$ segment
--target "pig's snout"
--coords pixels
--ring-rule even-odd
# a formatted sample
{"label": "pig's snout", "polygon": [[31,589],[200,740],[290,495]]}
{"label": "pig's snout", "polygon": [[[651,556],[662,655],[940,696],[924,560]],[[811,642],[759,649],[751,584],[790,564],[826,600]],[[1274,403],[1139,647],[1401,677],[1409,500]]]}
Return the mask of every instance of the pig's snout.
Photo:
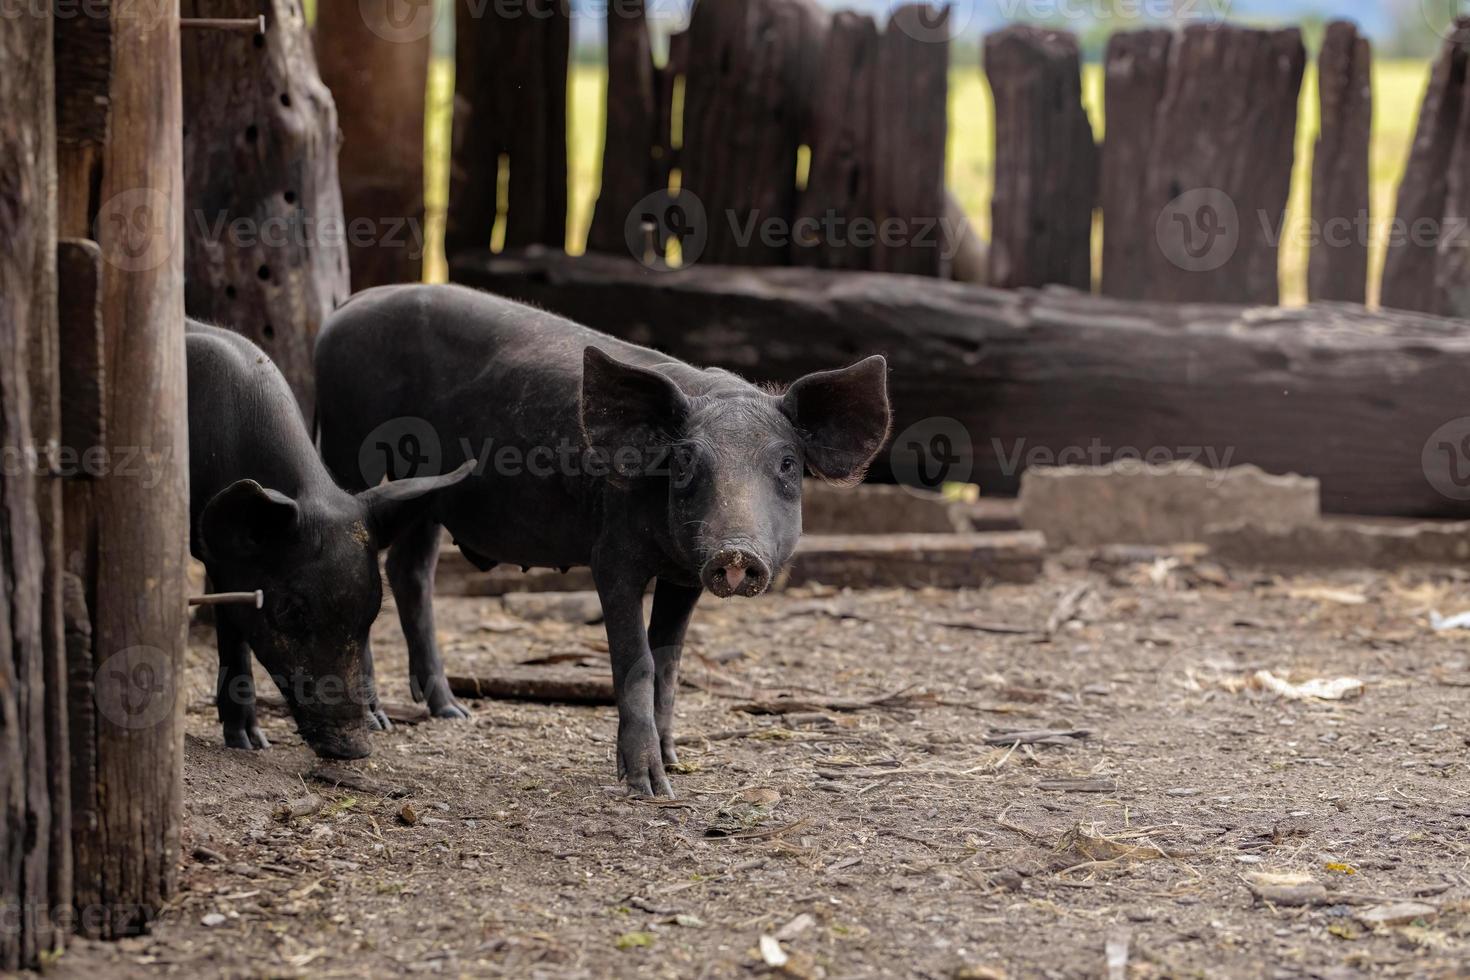
{"label": "pig's snout", "polygon": [[297,724],[303,738],[316,754],[321,758],[347,760],[367,757],[372,751],[364,729],[357,727],[322,726]]}
{"label": "pig's snout", "polygon": [[770,585],[771,573],[768,565],[754,552],[741,548],[727,547],[719,550],[705,565],[701,576],[704,587],[720,598],[726,598],[734,595],[755,596],[765,591]]}

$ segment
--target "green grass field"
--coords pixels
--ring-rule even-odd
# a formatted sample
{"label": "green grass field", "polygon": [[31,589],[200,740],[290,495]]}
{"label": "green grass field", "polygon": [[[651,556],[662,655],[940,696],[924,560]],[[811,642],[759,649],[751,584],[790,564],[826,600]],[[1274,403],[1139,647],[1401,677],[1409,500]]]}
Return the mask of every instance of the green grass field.
{"label": "green grass field", "polygon": [[[1372,152],[1372,211],[1375,227],[1382,227],[1392,219],[1398,184],[1410,146],[1429,67],[1425,62],[1379,61],[1374,68],[1374,136]],[[956,69],[951,78],[948,183],[983,236],[989,235],[989,202],[993,172],[993,112],[987,84],[978,68]],[[569,249],[580,253],[597,191],[603,133],[604,71],[581,65],[574,69],[569,93],[570,167]],[[1285,303],[1304,303],[1308,246],[1311,157],[1319,122],[1315,69],[1309,68],[1302,90],[1296,163],[1281,270],[1282,297]],[[428,123],[429,276],[443,279],[442,219],[447,190],[447,151],[453,68],[448,60],[438,60],[431,69]],[[1103,129],[1103,77],[1100,65],[1087,65],[1084,70],[1084,100],[1100,137]],[[1375,235],[1372,287],[1376,292],[1377,269],[1381,266],[1384,235]]]}

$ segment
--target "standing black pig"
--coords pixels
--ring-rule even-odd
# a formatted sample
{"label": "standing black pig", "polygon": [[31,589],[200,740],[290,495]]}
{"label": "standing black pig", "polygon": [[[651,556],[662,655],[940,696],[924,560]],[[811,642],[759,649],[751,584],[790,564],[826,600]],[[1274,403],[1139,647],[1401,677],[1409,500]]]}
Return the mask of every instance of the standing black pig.
{"label": "standing black pig", "polygon": [[304,740],[321,756],[351,758],[367,756],[364,709],[376,710],[366,638],[382,602],[377,552],[422,514],[435,492],[467,477],[469,466],[451,475],[389,483],[353,496],[336,485],[319,458],[293,394],[277,368],[259,348],[236,333],[190,321],[186,332],[191,492],[191,552],[204,563],[213,587],[228,591],[264,591],[264,609],[219,606],[216,627],[220,664],[216,702],[227,746],[244,749],[269,747],[257,721],[250,656],[252,648],[281,690]]}
{"label": "standing black pig", "polygon": [[[447,687],[435,641],[431,597],[442,524],[468,558],[484,569],[498,562],[544,567],[590,566],[603,607],[619,713],[618,769],[632,792],[672,794],[664,767],[676,763],[673,710],[681,643],[702,588],[722,597],[760,595],[790,556],[800,536],[802,471],[839,484],[858,481],[887,438],[890,420],[884,358],[875,355],[847,368],[808,375],[776,395],[725,371],[697,368],[512,301],[459,287],[414,285],[374,288],[352,298],[330,318],[319,336],[315,357],[323,457],[344,486],[364,482],[362,459],[373,457],[375,439],[401,425],[438,439],[438,460],[417,441],[417,455],[446,469],[477,459],[476,476],[436,497],[428,514],[394,544],[386,564],[409,648],[412,683],[436,716],[462,716]],[[644,627],[642,599],[652,579],[657,579],[650,622]]]}

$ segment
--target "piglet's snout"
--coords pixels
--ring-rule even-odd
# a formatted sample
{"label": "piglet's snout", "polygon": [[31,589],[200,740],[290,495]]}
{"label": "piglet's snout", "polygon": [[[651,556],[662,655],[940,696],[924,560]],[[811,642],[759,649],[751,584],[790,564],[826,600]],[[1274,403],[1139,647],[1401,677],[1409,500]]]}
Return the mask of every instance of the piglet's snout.
{"label": "piglet's snout", "polygon": [[723,598],[738,595],[749,597],[759,595],[769,587],[771,576],[770,568],[758,555],[746,549],[727,547],[719,550],[705,565],[702,574],[704,587],[717,596]]}

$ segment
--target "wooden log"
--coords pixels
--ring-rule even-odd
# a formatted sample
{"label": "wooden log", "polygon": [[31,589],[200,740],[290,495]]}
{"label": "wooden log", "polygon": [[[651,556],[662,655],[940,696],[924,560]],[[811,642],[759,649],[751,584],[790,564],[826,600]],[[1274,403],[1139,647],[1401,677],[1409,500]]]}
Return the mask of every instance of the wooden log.
{"label": "wooden log", "polygon": [[57,278],[60,285],[58,318],[60,329],[60,346],[68,352],[61,369],[60,395],[62,463],[63,474],[80,478],[88,476],[84,455],[89,448],[106,446],[104,333],[101,309],[102,257],[96,242],[82,237],[59,240],[57,247]]}
{"label": "wooden log", "polygon": [[1337,21],[1328,26],[1319,55],[1318,82],[1321,126],[1313,157],[1312,198],[1313,241],[1309,263],[1308,292],[1310,299],[1366,303],[1369,249],[1371,123],[1372,119],[1371,46],[1351,22]]}
{"label": "wooden log", "polygon": [[[1451,477],[1444,456],[1421,459],[1426,441],[1445,421],[1464,415],[1461,380],[1470,368],[1470,341],[1461,322],[1333,304],[1287,309],[1117,301],[1060,290],[1011,292],[923,279],[801,269],[749,271],[701,267],[669,274],[648,273],[635,263],[594,256],[573,259],[545,254],[453,263],[453,279],[517,298],[697,364],[729,368],[759,382],[782,382],[874,352],[888,355],[896,434],[928,419],[953,418],[959,423],[951,471],[979,484],[986,496],[1013,494],[1027,465],[1102,463],[1154,449],[1217,467],[1253,463],[1272,473],[1296,472],[1321,479],[1324,511],[1409,516],[1454,516],[1464,506],[1433,489]],[[887,479],[913,433],[879,459],[873,476]]]}
{"label": "wooden log", "polygon": [[105,138],[59,157],[59,212],[66,235],[88,234],[95,227],[102,258],[101,305],[108,384],[104,395],[109,451],[97,479],[67,481],[64,488],[67,634],[75,904],[88,911],[75,924],[89,936],[112,937],[136,933],[161,911],[176,889],[182,807],[183,703],[173,695],[183,668],[188,518],[184,351],[182,129],[178,13],[144,0],[117,0],[109,9],[112,61],[106,89],[111,121]]}
{"label": "wooden log", "polygon": [[1106,137],[1100,151],[1100,203],[1103,219],[1103,240],[1101,293],[1126,300],[1146,297],[1148,289],[1146,252],[1156,248],[1155,227],[1145,200],[1147,167],[1156,133],[1158,111],[1165,89],[1173,32],[1162,28],[1114,33],[1109,39],[1104,60]]}
{"label": "wooden log", "polygon": [[[817,267],[861,270],[874,268],[873,246],[870,240],[854,240],[850,232],[856,221],[872,221],[875,213],[873,191],[876,118],[874,112],[878,66],[879,33],[872,18],[849,10],[835,13],[828,31],[805,140],[811,151],[807,183],[799,198],[796,229],[790,248],[791,264]],[[815,225],[817,232],[804,232]]]}
{"label": "wooden log", "polygon": [[1466,79],[1470,66],[1470,18],[1459,18],[1436,58],[1422,103],[1416,132],[1398,194],[1394,226],[1397,232],[1388,243],[1381,283],[1381,302],[1384,307],[1447,314],[1450,304],[1439,283],[1439,253],[1449,206],[1450,174],[1467,104]]}
{"label": "wooden log", "polygon": [[1090,290],[1092,217],[1098,191],[1098,158],[1090,122],[1081,101],[1080,51],[1071,33],[1017,24],[985,37],[984,64],[995,104],[995,182],[993,196],[989,283],[1004,288],[1060,284]]}
{"label": "wooden log", "polygon": [[61,677],[60,490],[53,476],[60,433],[56,299],[55,125],[52,64],[53,17],[46,8],[26,8],[0,19],[0,252],[0,549],[0,916],[0,971],[37,967],[44,952],[62,945],[50,912],[71,902],[65,730],[65,687]]}
{"label": "wooden log", "polygon": [[340,133],[339,173],[344,217],[349,224],[378,229],[379,233],[368,237],[349,236],[348,259],[353,291],[384,284],[419,281],[422,277],[424,238],[424,147],[425,103],[431,34],[436,17],[433,4],[411,5],[412,15],[405,20],[395,0],[326,0],[318,4],[313,34],[321,78],[333,96]]}
{"label": "wooden log", "polygon": [[517,3],[485,5],[474,0],[461,0],[457,6],[456,87],[451,160],[451,179],[446,228],[446,249],[451,252],[464,248],[488,249],[497,220],[497,191],[502,167],[509,168],[503,246],[509,250],[537,244],[560,248],[564,245],[567,210],[567,74],[570,46],[570,8],[564,0],[525,0]]}
{"label": "wooden log", "polygon": [[511,666],[496,669],[491,673],[474,676],[448,676],[448,682],[452,693],[457,697],[472,699],[490,699],[590,705],[615,705],[611,674],[585,668],[546,666],[525,667]]}
{"label": "wooden log", "polygon": [[643,0],[621,0],[607,7],[607,84],[601,182],[585,248],[622,255],[628,253],[627,229],[636,205],[650,193],[667,187],[667,177],[653,151],[661,145],[659,131],[658,88]]}
{"label": "wooden log", "polygon": [[[688,44],[681,155],[682,185],[702,202],[708,233],[699,260],[716,264],[776,265],[788,262],[787,242],[795,215],[797,158],[825,25],[825,13],[810,0],[699,0],[692,11]],[[768,227],[778,234],[762,234]]]}
{"label": "wooden log", "polygon": [[[238,331],[269,353],[290,384],[307,419],[313,415],[312,350],[321,321],[351,293],[346,240],[379,241],[395,234],[390,222],[346,228],[337,171],[337,116],[331,94],[317,74],[309,30],[301,6],[293,0],[270,0],[265,35],[191,30],[183,41],[184,161],[185,197],[186,306],[188,314]],[[258,0],[180,0],[184,16],[243,17],[258,14]]]}
{"label": "wooden log", "polygon": [[[948,5],[934,12],[927,2],[905,4],[894,9],[879,41],[873,82],[872,175],[872,210],[868,216],[877,223],[878,236],[872,251],[873,270],[948,278],[950,254],[943,223],[946,212],[945,169],[948,127]],[[896,237],[887,233],[889,227],[899,230]]]}
{"label": "wooden log", "polygon": [[1148,160],[1143,212],[1129,219],[1153,228],[1158,247],[1145,250],[1143,299],[1274,304],[1278,298],[1278,256],[1293,163],[1298,101],[1306,55],[1298,29],[1252,29],[1227,24],[1189,25],[1176,36]]}
{"label": "wooden log", "polygon": [[1011,532],[847,535],[805,535],[784,575],[787,588],[816,583],[842,588],[975,588],[996,582],[1019,583],[1032,582],[1041,574],[1046,540],[1034,531]]}

